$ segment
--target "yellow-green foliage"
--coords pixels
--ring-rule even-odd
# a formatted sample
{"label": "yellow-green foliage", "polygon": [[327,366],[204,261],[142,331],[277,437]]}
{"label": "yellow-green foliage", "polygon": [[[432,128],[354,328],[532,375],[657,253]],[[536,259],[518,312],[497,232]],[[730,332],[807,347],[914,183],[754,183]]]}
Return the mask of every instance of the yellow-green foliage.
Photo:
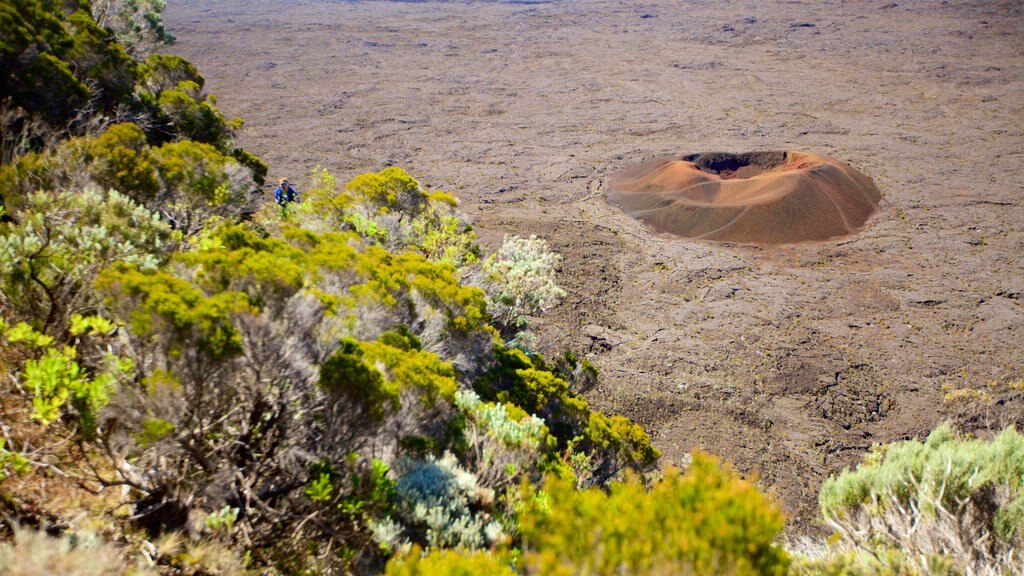
{"label": "yellow-green foliage", "polygon": [[457,388],[452,367],[432,353],[395,347],[379,341],[363,343],[347,337],[342,345],[321,367],[320,386],[329,392],[355,404],[363,406],[372,418],[380,420],[390,411],[396,410],[400,406],[399,398],[402,390],[417,390],[419,399],[429,407],[434,405],[439,398],[451,401]]}
{"label": "yellow-green foliage", "polygon": [[417,546],[411,552],[403,556],[394,558],[388,562],[385,572],[386,576],[512,576],[516,573],[511,569],[509,560],[489,551],[459,552],[452,550],[432,549],[428,555],[423,555]]}
{"label": "yellow-green foliage", "polygon": [[[76,346],[54,346],[53,338],[36,331],[24,322],[10,327],[0,319],[0,338],[6,346],[20,346],[26,359],[20,370],[15,373],[22,385],[29,393],[32,406],[32,418],[47,426],[68,411],[75,411],[83,436],[91,437],[95,431],[99,411],[107,405],[120,379],[130,375],[133,368],[130,360],[107,354],[103,372],[91,373],[80,363]],[[104,318],[75,316],[72,320],[71,336],[103,336],[111,330],[112,324]]]}
{"label": "yellow-green foliage", "polygon": [[158,211],[173,218],[178,228],[192,234],[201,228],[210,215],[234,215],[259,178],[260,160],[240,149],[227,154],[214,145],[190,140],[182,140],[155,146],[148,144],[142,129],[133,124],[114,124],[99,136],[68,139],[50,151],[28,154],[7,165],[0,166],[0,193],[7,205],[15,212],[25,204],[25,198],[37,190],[78,190],[90,187],[115,190],[154,211]]}
{"label": "yellow-green foliage", "polygon": [[187,347],[199,346],[201,352],[215,359],[223,359],[241,354],[241,338],[233,322],[234,315],[251,310],[245,294],[234,292],[220,292],[210,295],[204,294],[189,282],[165,271],[142,271],[129,266],[120,266],[107,272],[98,279],[97,287],[111,294],[116,301],[112,301],[113,309],[121,311],[134,334],[164,337],[170,355],[179,356]]}
{"label": "yellow-green foliage", "polygon": [[393,251],[414,250],[430,260],[459,267],[477,260],[479,256],[475,233],[456,208],[457,203],[452,195],[438,191],[427,195],[415,179],[400,168],[390,167],[377,172],[359,175],[346,185],[344,190],[339,190],[337,178],[318,166],[313,172],[314,181],[299,209],[299,220],[303,225],[318,231],[335,230],[353,230],[365,240]]}
{"label": "yellow-green foliage", "polygon": [[142,73],[146,88],[152,93],[158,93],[164,90],[173,88],[181,82],[186,81],[192,82],[201,90],[205,84],[205,79],[191,63],[179,56],[167,54],[153,54],[146,58],[142,69]]}
{"label": "yellow-green foliage", "polygon": [[[280,300],[302,289],[307,289],[319,298],[335,314],[344,315],[363,305],[382,305],[394,311],[396,324],[412,325],[419,313],[439,313],[444,317],[449,330],[460,333],[483,329],[486,318],[485,296],[480,289],[461,285],[453,267],[428,261],[423,256],[410,252],[395,254],[375,246],[361,248],[348,233],[316,234],[306,230],[287,229],[285,239],[264,238],[241,226],[230,226],[203,236],[199,251],[181,256],[181,261],[197,268],[195,278],[209,292],[231,289],[244,291],[257,307]],[[417,311],[417,304],[420,300],[432,309]]]}
{"label": "yellow-green foliage", "polygon": [[365,253],[366,258],[359,263],[359,269],[367,279],[365,285],[368,290],[379,293],[382,289],[392,293],[410,293],[414,291],[422,296],[434,307],[447,311],[450,329],[463,333],[482,328],[486,318],[486,303],[484,293],[478,288],[462,285],[453,266],[431,262],[419,254],[408,252],[396,255],[377,247],[369,247]]}
{"label": "yellow-green foliage", "polygon": [[[130,116],[146,129],[148,142],[155,145],[185,138],[213,145],[222,153],[234,156],[238,162],[252,170],[256,182],[261,183],[268,167],[249,152],[234,148],[232,134],[241,124],[241,119],[227,120],[216,108],[214,98],[201,92],[204,80],[195,67],[180,57],[156,54],[141,63],[130,54],[139,40],[161,42],[173,39],[162,26],[163,0],[138,0],[114,2],[3,0],[0,6],[0,93],[7,97],[2,106],[14,114],[6,114],[1,131],[4,141],[4,163],[29,150],[40,150],[54,133],[82,133],[95,119]],[[119,189],[134,196],[136,189]]]}
{"label": "yellow-green foliage", "polygon": [[604,461],[608,469],[602,472],[610,474],[621,465],[643,470],[655,464],[660,454],[650,443],[648,435],[636,424],[623,417],[609,417],[602,413],[590,409],[585,399],[571,392],[566,381],[548,369],[540,358],[533,360],[520,350],[498,346],[495,350],[495,363],[491,370],[474,383],[474,388],[483,399],[511,403],[530,413],[543,418],[560,448],[564,449],[573,441],[578,448],[596,455],[596,460]]}
{"label": "yellow-green foliage", "polygon": [[359,344],[363,351],[364,361],[383,368],[387,380],[400,389],[418,389],[420,399],[427,407],[431,407],[440,399],[452,402],[457,388],[454,371],[450,364],[441,360],[433,353],[421,350],[404,349],[377,341]]}
{"label": "yellow-green foliage", "polygon": [[381,212],[387,212],[397,208],[413,212],[417,206],[427,200],[427,196],[419,186],[418,182],[400,168],[394,167],[388,167],[377,173],[365,173],[354,178],[346,187],[346,191],[358,202],[376,206],[377,210]]}
{"label": "yellow-green foliage", "polygon": [[711,456],[696,454],[690,469],[684,475],[670,469],[650,490],[635,478],[611,484],[608,492],[597,489],[578,491],[572,482],[550,478],[542,490],[528,488],[524,496],[524,509],[520,518],[525,563],[531,573],[544,574],[640,575],[649,574],[746,574],[753,575],[786,574],[789,562],[786,553],[772,543],[783,526],[783,517],[777,506],[757,491],[753,485],[738,478]]}
{"label": "yellow-green foliage", "polygon": [[230,141],[234,130],[241,127],[241,120],[237,118],[231,121],[226,120],[215,106],[215,99],[211,96],[203,96],[201,86],[192,80],[182,80],[173,88],[164,90],[158,95],[157,103],[160,111],[177,133],[185,137],[205,143],[221,144]]}
{"label": "yellow-green foliage", "polygon": [[217,189],[221,186],[229,185],[231,176],[229,171],[238,164],[230,157],[223,154],[212,145],[188,140],[184,140],[163,145],[154,150],[158,173],[166,191],[181,190],[184,201],[195,202],[203,201],[214,206],[229,201],[237,202],[241,199],[240,195],[249,190],[232,189],[234,196],[225,198],[218,196]]}
{"label": "yellow-green foliage", "polygon": [[135,198],[141,201],[153,200],[160,191],[160,182],[155,164],[156,161],[149,152],[145,133],[135,124],[123,123],[111,126],[95,140],[90,152],[95,161],[93,176],[98,184],[105,188],[128,192]]}
{"label": "yellow-green foliage", "polygon": [[13,474],[26,474],[32,470],[32,463],[24,454],[16,451],[12,452],[5,447],[6,439],[0,437],[0,482]]}
{"label": "yellow-green foliage", "polygon": [[[452,330],[465,331],[481,329],[485,315],[482,292],[460,285],[449,266],[430,263],[421,256],[410,253],[395,255],[374,246],[361,251],[346,234],[317,235],[293,229],[288,240],[261,237],[242,226],[227,226],[200,236],[198,250],[176,256],[176,261],[186,266],[188,280],[166,270],[146,271],[123,265],[104,273],[97,286],[112,296],[111,305],[122,314],[135,334],[162,338],[172,356],[181,354],[187,346],[195,346],[214,359],[226,359],[243,353],[237,317],[269,309],[279,311],[293,297],[305,291],[321,300],[338,315],[353,314],[363,303],[382,304],[395,311],[392,321],[401,326],[404,315],[415,309],[413,294],[434,306],[435,313],[445,314]],[[434,354],[420,350],[419,340],[404,327],[396,332],[384,332],[381,342],[360,342],[348,338],[322,367],[320,383],[325,389],[350,399],[359,399],[376,419],[384,416],[388,406],[396,407],[400,391],[415,388],[421,401],[429,407],[439,399],[452,400],[457,387],[453,368]]]}

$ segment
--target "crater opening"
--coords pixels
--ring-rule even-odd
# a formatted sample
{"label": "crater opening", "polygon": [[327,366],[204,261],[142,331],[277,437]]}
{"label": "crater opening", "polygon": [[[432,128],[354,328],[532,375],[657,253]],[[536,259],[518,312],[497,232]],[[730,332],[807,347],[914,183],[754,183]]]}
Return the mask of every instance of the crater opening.
{"label": "crater opening", "polygon": [[758,151],[745,153],[707,152],[659,158],[646,162],[613,176],[608,183],[608,200],[657,230],[689,238],[757,244],[780,244],[822,240],[859,232],[880,202],[880,193],[870,179],[842,162],[807,152],[775,151]]}
{"label": "crater opening", "polygon": [[720,152],[700,153],[683,156],[683,160],[693,163],[698,169],[704,172],[717,175],[723,179],[741,179],[750,178],[779,167],[785,163],[785,152],[769,151],[771,152],[751,152],[740,154]]}

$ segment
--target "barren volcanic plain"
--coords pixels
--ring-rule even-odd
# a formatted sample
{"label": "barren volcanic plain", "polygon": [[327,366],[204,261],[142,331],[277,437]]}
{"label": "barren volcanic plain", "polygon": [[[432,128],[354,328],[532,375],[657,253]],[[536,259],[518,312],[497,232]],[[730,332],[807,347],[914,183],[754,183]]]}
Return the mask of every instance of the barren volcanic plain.
{"label": "barren volcanic plain", "polygon": [[[247,120],[238,142],[271,163],[271,177],[288,176],[301,190],[313,166],[322,165],[344,179],[391,164],[403,167],[426,185],[455,192],[485,244],[494,248],[506,234],[541,235],[564,257],[558,277],[570,296],[534,324],[545,352],[575,349],[601,370],[600,383],[584,393],[592,405],[642,422],[671,465],[696,448],[720,454],[782,501],[794,532],[815,533],[817,487],[825,477],[857,462],[872,444],[924,435],[945,418],[982,432],[1022,419],[1024,362],[1024,5],[1017,1],[866,0],[848,1],[595,0],[423,2],[308,0],[171,0],[165,18],[179,42],[172,48],[198,65],[223,111]],[[609,178],[639,162],[675,153],[804,150],[841,160],[874,180],[883,202],[859,234],[823,242],[773,246],[712,243],[658,234],[607,201]]]}

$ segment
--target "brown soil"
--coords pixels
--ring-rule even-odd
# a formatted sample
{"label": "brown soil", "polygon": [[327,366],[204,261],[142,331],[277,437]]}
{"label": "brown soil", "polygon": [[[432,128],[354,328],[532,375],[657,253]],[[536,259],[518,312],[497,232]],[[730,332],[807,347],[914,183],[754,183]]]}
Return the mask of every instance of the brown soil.
{"label": "brown soil", "polygon": [[[1004,396],[986,412],[944,401],[943,387],[988,389],[1024,375],[1024,122],[1024,9],[1018,1],[685,1],[349,2],[334,0],[173,0],[166,15],[179,52],[201,67],[222,110],[248,120],[239,142],[271,162],[273,178],[287,175],[301,188],[308,170],[320,163],[343,178],[396,163],[428,185],[457,193],[486,245],[496,246],[504,234],[540,234],[565,257],[559,276],[570,297],[535,325],[548,351],[572,348],[587,353],[603,379],[586,397],[601,409],[635,418],[647,428],[670,464],[696,447],[723,455],[744,472],[759,471],[763,488],[781,498],[796,529],[812,531],[821,479],[857,462],[870,445],[924,434],[944,418],[972,411],[972,426],[995,427],[1020,412],[1021,394]],[[690,241],[655,233],[605,200],[607,177],[648,158],[696,150],[811,150],[842,160],[875,180],[884,200],[862,233],[841,241],[768,247]]]}

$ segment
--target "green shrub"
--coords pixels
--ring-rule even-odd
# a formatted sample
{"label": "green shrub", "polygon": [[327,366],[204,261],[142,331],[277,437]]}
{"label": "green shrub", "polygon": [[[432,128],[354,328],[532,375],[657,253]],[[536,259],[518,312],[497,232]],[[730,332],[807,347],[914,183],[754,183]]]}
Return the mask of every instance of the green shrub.
{"label": "green shrub", "polygon": [[98,288],[118,299],[110,302],[112,310],[130,327],[134,336],[151,339],[160,346],[162,352],[176,359],[187,355],[195,361],[199,358],[215,363],[236,357],[242,353],[242,338],[233,318],[252,309],[245,295],[237,292],[225,291],[207,296],[190,283],[164,271],[149,271],[126,265],[121,265],[104,273],[97,281]]}
{"label": "green shrub", "polygon": [[131,95],[137,72],[134,62],[106,30],[98,26],[88,13],[78,8],[77,2],[61,3],[41,2],[37,0],[4,0],[0,5],[0,27],[4,32],[0,40],[0,94],[10,97],[12,105],[42,116],[53,127],[64,128],[92,99],[101,113],[112,113],[116,106]]}
{"label": "green shrub", "polygon": [[262,182],[267,167],[257,158],[233,146],[232,133],[242,124],[240,119],[227,120],[217,109],[213,97],[202,93],[203,79],[191,64],[177,56],[151,55],[143,64],[131,56],[144,53],[151,44],[173,40],[162,24],[163,0],[111,0],[54,2],[35,0],[3,0],[0,4],[0,29],[5,30],[0,40],[0,91],[7,99],[2,103],[3,157],[6,162],[27,149],[40,150],[59,137],[84,135],[104,124],[107,118],[131,116],[146,128],[149,143],[157,144],[188,137],[217,147],[222,153],[232,154]]}
{"label": "green shrub", "polygon": [[158,195],[161,184],[156,167],[156,161],[147,144],[146,134],[138,126],[128,123],[112,125],[94,141],[90,154],[95,162],[91,170],[95,182],[105,189],[118,190],[141,203],[152,202]]}
{"label": "green shrub", "polygon": [[241,127],[241,119],[227,120],[216,107],[215,99],[208,95],[204,96],[200,85],[191,80],[182,80],[174,88],[164,89],[157,97],[157,105],[164,120],[175,134],[199,142],[217,146],[220,150],[226,150],[235,130]]}
{"label": "green shrub", "polygon": [[95,0],[91,3],[93,16],[100,25],[112,29],[119,40],[130,52],[137,53],[158,44],[171,44],[176,40],[164,27],[162,12],[166,7],[164,0]]}
{"label": "green shrub", "polygon": [[190,140],[171,142],[155,147],[148,145],[142,129],[133,124],[114,124],[97,137],[69,138],[51,151],[25,155],[9,165],[0,166],[0,193],[12,213],[16,214],[25,207],[28,196],[39,190],[84,190],[89,188],[112,189],[157,213],[187,236],[199,232],[213,217],[233,219],[250,209],[249,198],[266,169],[261,160],[243,150],[235,149],[230,154],[213,145]]}
{"label": "green shrub", "polygon": [[[79,362],[79,353],[75,346],[53,346],[53,339],[32,329],[28,324],[20,323],[11,328],[0,322],[0,337],[9,346],[20,345],[25,347],[26,360],[16,375],[24,388],[29,391],[32,409],[31,417],[46,426],[72,410],[77,416],[80,432],[87,438],[92,438],[95,432],[99,413],[108,403],[120,380],[130,376],[133,369],[131,361],[109,353],[105,355],[98,370],[92,372]],[[100,317],[84,318],[77,316],[72,319],[71,334],[75,336],[103,336],[110,332],[114,325]]]}
{"label": "green shrub", "polygon": [[[143,525],[154,530],[181,529],[191,513],[217,511],[229,504],[240,509],[236,525],[225,529],[234,535],[246,533],[256,553],[304,558],[297,566],[333,567],[372,564],[384,553],[379,544],[408,531],[389,518],[388,506],[371,486],[384,487],[388,467],[401,457],[404,437],[428,437],[442,445],[457,386],[455,368],[425,345],[422,316],[441,319],[452,331],[477,331],[490,338],[483,326],[483,293],[461,286],[450,268],[411,253],[396,255],[376,247],[364,247],[352,233],[318,234],[286,227],[283,237],[263,237],[244,225],[210,228],[194,238],[194,250],[173,257],[170,267],[149,271],[121,264],[103,273],[96,286],[109,297],[108,307],[128,327],[125,336],[140,361],[139,385],[119,394],[109,413],[117,415],[117,427],[109,427],[115,469],[144,495],[136,511]],[[363,458],[348,456],[367,447],[387,456],[383,473]],[[293,527],[304,536],[282,540],[275,537],[281,526]],[[225,483],[224,476],[244,479]]]}
{"label": "green shrub", "polygon": [[114,112],[118,106],[131,99],[139,72],[137,63],[126,51],[110,31],[99,26],[88,11],[88,3],[82,2],[78,9],[70,13],[66,18],[65,25],[72,34],[76,45],[71,53],[71,63],[76,74],[88,87],[93,105],[103,112]]}
{"label": "green shrub", "polygon": [[185,81],[191,82],[201,89],[205,86],[205,80],[195,67],[195,66],[180,56],[165,54],[153,54],[145,59],[142,71],[144,84],[151,93],[158,94],[164,90],[172,89]]}
{"label": "green shrub", "polygon": [[571,481],[549,479],[542,490],[528,488],[524,496],[524,509],[520,517],[524,559],[530,574],[751,574],[786,574],[789,563],[787,554],[772,543],[783,526],[783,518],[778,508],[750,484],[738,478],[711,456],[696,454],[691,467],[684,475],[670,469],[649,490],[636,478],[610,484],[608,493],[598,489],[579,491]]}
{"label": "green shrub", "polygon": [[322,366],[319,384],[331,394],[365,411],[373,420],[381,420],[388,413],[397,409],[400,405],[399,396],[407,390],[416,390],[416,396],[426,407],[431,408],[441,399],[452,401],[456,389],[455,374],[451,365],[441,361],[432,353],[394,346],[381,342],[360,342],[352,338],[345,338],[336,352]]}
{"label": "green shrub", "polygon": [[456,393],[455,406],[462,414],[464,423],[468,465],[476,475],[480,485],[491,490],[500,489],[514,482],[524,474],[536,470],[545,454],[549,437],[543,420],[535,416],[531,416],[515,405],[498,403],[483,402],[474,391]]}
{"label": "green shrub", "polygon": [[155,205],[181,230],[188,236],[202,229],[212,216],[229,217],[238,216],[245,208],[243,203],[254,187],[253,174],[233,158],[222,153],[212,145],[189,140],[181,140],[152,149],[152,155],[163,187]]}
{"label": "green shrub", "polygon": [[[592,481],[601,482],[615,476],[624,466],[639,471],[651,469],[661,455],[650,443],[649,437],[638,425],[622,417],[610,417],[590,409],[585,399],[569,390],[568,382],[550,370],[537,355],[532,359],[520,350],[499,345],[494,348],[494,363],[490,370],[474,381],[473,387],[484,400],[505,402],[516,406],[528,413],[542,417],[566,460],[572,460],[575,449],[588,454]],[[572,443],[573,450],[567,450]]]}
{"label": "green shrub", "polygon": [[351,339],[346,339],[341,346],[321,367],[319,385],[329,393],[336,396],[343,401],[362,407],[373,420],[381,420],[387,411],[394,410],[400,405],[398,385],[386,381],[383,373],[372,364],[363,358],[364,352],[359,343]]}
{"label": "green shrub", "polygon": [[957,437],[948,423],[932,432],[924,443],[912,440],[875,448],[857,470],[844,473],[825,482],[822,487],[819,501],[824,518],[840,535],[837,545],[840,549],[879,554],[897,551],[926,573],[938,557],[954,558],[957,569],[983,574],[1024,569],[1019,553],[1024,546],[1024,438],[1010,427],[991,441]]}
{"label": "green shrub", "polygon": [[0,482],[13,474],[25,474],[32,470],[32,465],[30,460],[21,452],[13,452],[7,449],[5,445],[7,440],[0,437]]}

